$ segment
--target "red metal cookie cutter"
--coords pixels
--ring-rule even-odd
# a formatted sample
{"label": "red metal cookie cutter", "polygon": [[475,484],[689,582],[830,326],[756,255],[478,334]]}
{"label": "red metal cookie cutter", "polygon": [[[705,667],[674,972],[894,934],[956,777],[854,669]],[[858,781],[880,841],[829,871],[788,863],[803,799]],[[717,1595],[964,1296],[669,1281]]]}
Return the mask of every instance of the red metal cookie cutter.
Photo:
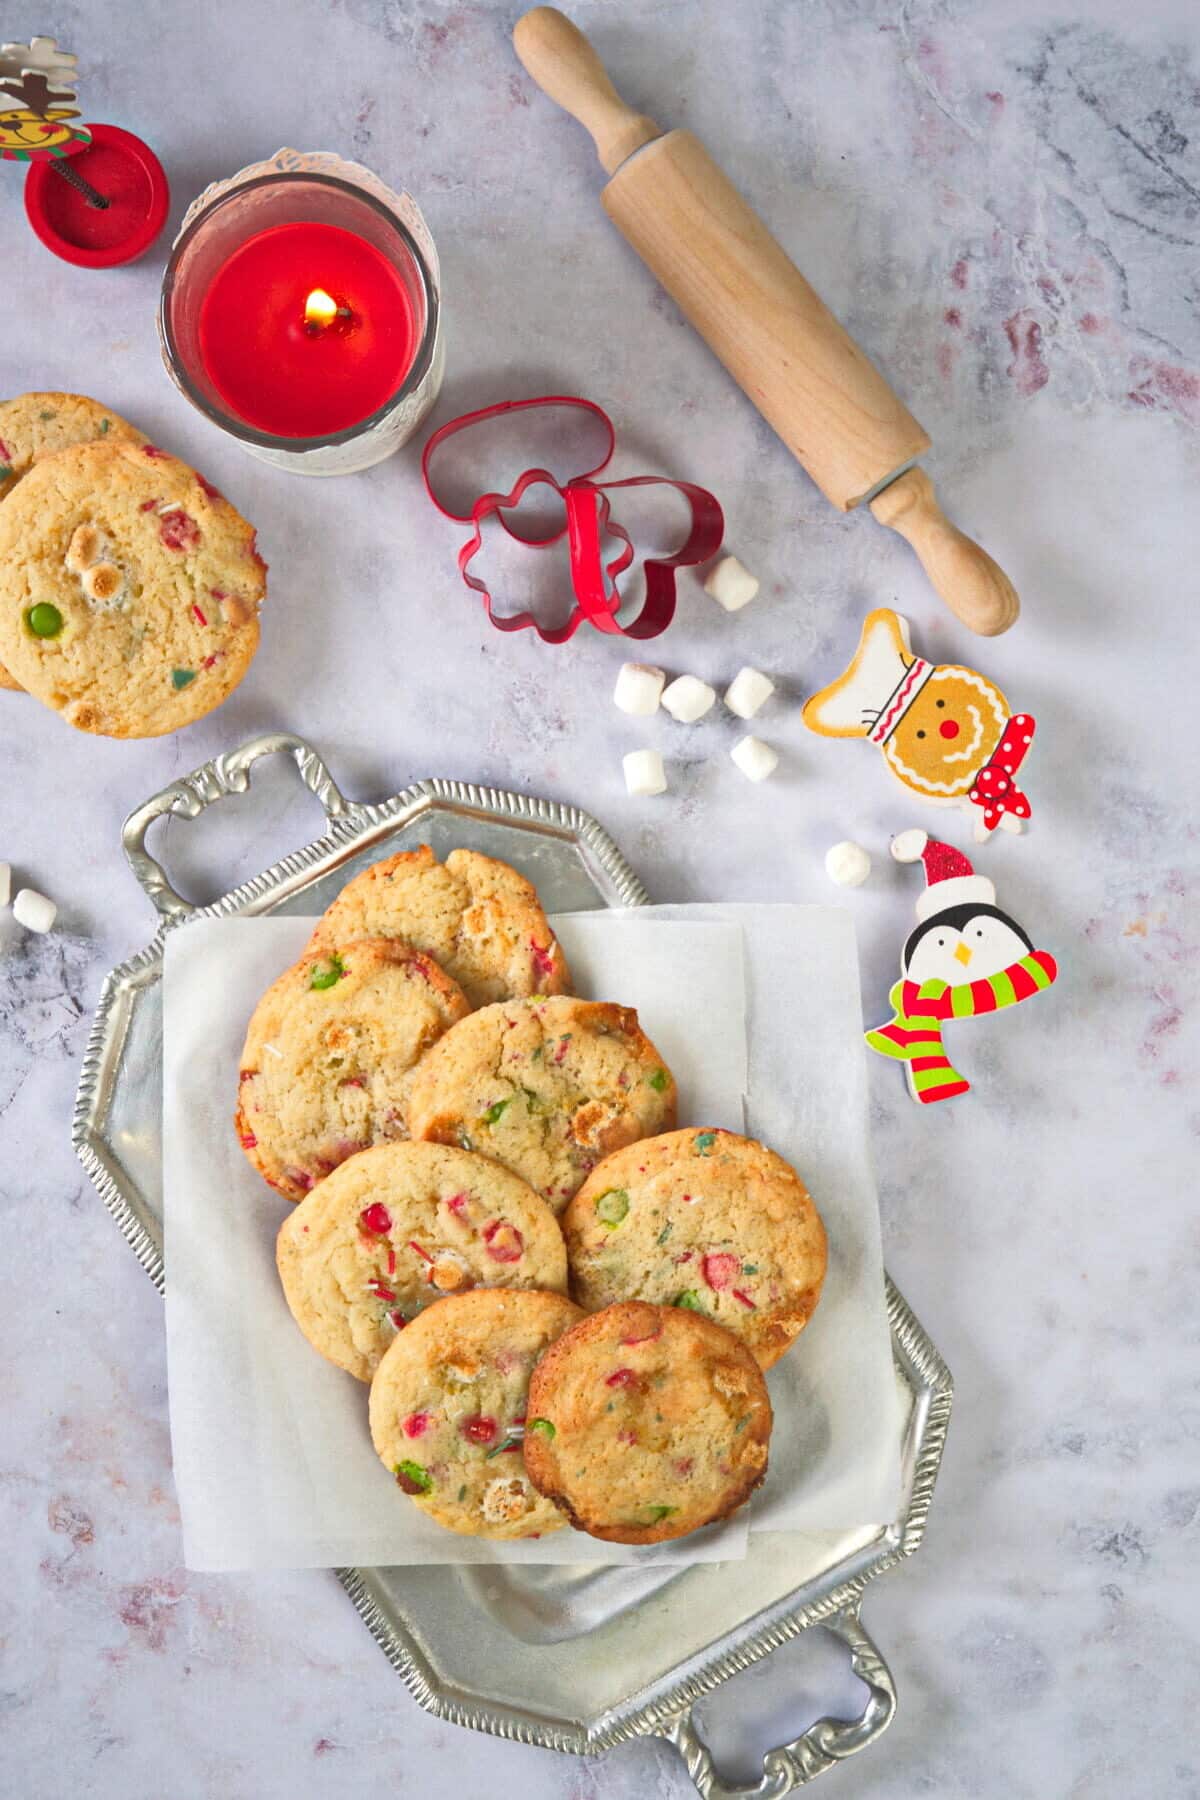
{"label": "red metal cookie cutter", "polygon": [[[580,397],[550,396],[498,403],[455,418],[439,428],[424,445],[421,470],[430,500],[445,517],[473,526],[472,534],[459,550],[457,560],[464,582],[482,596],[490,623],[503,632],[533,628],[545,643],[567,642],[584,619],[603,632],[643,640],[657,636],[671,623],[676,605],[675,570],[707,561],[719,549],[724,529],[723,513],[714,495],[699,486],[655,476],[640,476],[600,484],[591,479],[608,465],[615,447],[615,430],[609,417],[598,405]],[[576,408],[600,422],[607,444],[599,463],[562,483],[544,468],[525,469],[509,492],[481,494],[466,514],[453,511],[438,498],[430,478],[430,460],[447,438],[488,419],[534,407]],[[575,606],[564,625],[544,630],[529,611],[497,617],[489,589],[468,567],[481,548],[483,520],[494,515],[511,537],[534,548],[548,547],[567,536]],[[608,494],[614,490],[648,485],[667,485],[685,497],[691,513],[691,527],[681,547],[671,556],[645,558],[646,598],[638,617],[625,627],[616,618],[621,602],[616,580],[631,564],[636,553],[628,533],[612,518]],[[545,537],[526,537],[513,530],[505,516],[536,483],[548,486],[563,499],[566,523]],[[622,547],[607,564],[602,560],[601,545],[606,533],[620,540]]]}

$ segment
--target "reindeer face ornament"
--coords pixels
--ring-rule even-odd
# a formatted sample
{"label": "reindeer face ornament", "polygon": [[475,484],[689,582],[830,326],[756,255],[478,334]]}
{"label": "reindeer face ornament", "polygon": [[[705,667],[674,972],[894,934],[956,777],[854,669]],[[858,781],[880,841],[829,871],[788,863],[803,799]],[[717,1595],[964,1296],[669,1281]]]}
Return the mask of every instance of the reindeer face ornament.
{"label": "reindeer face ornament", "polygon": [[976,838],[982,842],[998,826],[1018,832],[1030,815],[1030,805],[1015,777],[1032,741],[1036,724],[1028,714],[1013,715],[1003,692],[976,671],[957,665],[934,665],[913,654],[906,621],[890,609],[878,609],[867,615],[854,659],[840,678],[805,702],[803,722],[820,736],[868,738],[877,744],[891,773],[906,789],[929,803],[977,808]]}
{"label": "reindeer face ornament", "polygon": [[61,157],[91,142],[91,131],[78,121],[73,79],[76,57],[58,50],[53,38],[33,38],[29,45],[6,43],[0,46],[0,160],[31,161],[47,157]]}

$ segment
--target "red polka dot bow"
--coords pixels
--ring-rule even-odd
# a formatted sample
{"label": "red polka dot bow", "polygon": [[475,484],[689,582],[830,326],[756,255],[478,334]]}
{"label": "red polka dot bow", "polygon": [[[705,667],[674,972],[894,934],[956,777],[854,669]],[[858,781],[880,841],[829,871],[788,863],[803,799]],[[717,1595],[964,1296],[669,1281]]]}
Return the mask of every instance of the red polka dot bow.
{"label": "red polka dot bow", "polygon": [[983,823],[988,832],[995,830],[1003,814],[1008,813],[1020,820],[1028,820],[1032,814],[1028,798],[1018,785],[1015,776],[1027,754],[1036,729],[1035,719],[1022,713],[1009,720],[1000,742],[988,763],[980,772],[969,794],[970,801],[983,809]]}

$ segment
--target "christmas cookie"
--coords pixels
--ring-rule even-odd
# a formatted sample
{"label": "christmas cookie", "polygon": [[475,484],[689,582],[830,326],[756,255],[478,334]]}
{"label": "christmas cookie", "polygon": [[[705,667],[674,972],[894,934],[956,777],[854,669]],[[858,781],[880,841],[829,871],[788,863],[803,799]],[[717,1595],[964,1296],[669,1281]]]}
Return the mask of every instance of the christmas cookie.
{"label": "christmas cookie", "polygon": [[687,1310],[626,1301],[589,1316],[561,1337],[536,1366],[529,1388],[525,1460],[533,1485],[562,1509],[575,1527],[607,1541],[642,1544],[677,1538],[728,1515],[745,1502],[765,1476],[773,1413],[763,1376],[749,1350],[721,1325]]}
{"label": "christmas cookie", "polygon": [[474,1009],[503,999],[566,992],[570,979],[565,958],[547,923],[534,887],[507,864],[470,850],[454,849],[441,864],[427,845],[375,863],[350,881],[319,922],[309,948],[317,952],[363,936],[398,938],[434,957],[461,987]]}
{"label": "christmas cookie", "polygon": [[[26,472],[39,458],[73,444],[103,439],[141,444],[145,442],[143,434],[108,408],[86,396],[51,392],[25,394],[0,403],[0,501],[8,496]],[[0,687],[17,689],[19,685],[0,665]]]}
{"label": "christmas cookie", "polygon": [[868,1047],[904,1066],[912,1099],[925,1105],[967,1093],[971,1084],[950,1064],[941,1035],[945,1022],[994,1012],[1030,998],[1052,985],[1057,978],[1057,962],[1049,952],[1035,949],[1025,929],[996,907],[993,882],[977,874],[964,853],[915,829],[894,838],[891,848],[897,862],[923,862],[927,886],[916,903],[918,924],[905,943],[901,958],[901,979],[890,989],[891,1020],[865,1033]]}
{"label": "christmas cookie", "polygon": [[564,997],[493,1004],[458,1024],[423,1060],[413,1079],[408,1117],[411,1136],[482,1151],[525,1179],[559,1214],[596,1164],[616,1148],[672,1127],[676,1118],[675,1081],[655,1048],[641,1030],[634,1009]]}
{"label": "christmas cookie", "polygon": [[664,1134],[615,1152],[595,1168],[562,1215],[574,1298],[591,1313],[626,1298],[680,1307],[719,1321],[745,1344],[765,1370],[785,1353],[808,1322],[820,1297],[828,1257],[824,1227],[806,1188],[790,1164],[758,1142],[719,1129],[688,1129]]}
{"label": "christmas cookie", "polygon": [[286,1217],[277,1239],[277,1263],[288,1307],[311,1345],[330,1361],[368,1382],[398,1331],[437,1299],[483,1287],[566,1291],[566,1262],[562,1236],[551,1210],[524,1182],[487,1158],[447,1146],[410,1142],[382,1144],[354,1155],[335,1170]]}
{"label": "christmas cookie", "polygon": [[448,1027],[470,1011],[460,988],[430,959],[394,940],[367,940],[347,945],[326,957],[305,957],[285,973],[260,1000],[251,1019],[241,1059],[235,1126],[244,1152],[271,1186],[296,1202],[350,1156],[380,1141],[405,1138],[404,1114],[415,1064]]}
{"label": "christmas cookie", "polygon": [[868,738],[878,746],[892,775],[911,793],[931,803],[974,808],[977,838],[983,840],[998,826],[1018,833],[1030,815],[1030,804],[1015,779],[1034,736],[1035,722],[1028,714],[1013,715],[1005,694],[977,671],[958,665],[933,665],[912,653],[906,621],[890,609],[878,609],[867,615],[856,654],[842,677],[804,703],[803,718],[808,728],[823,736]]}
{"label": "christmas cookie", "polygon": [[462,1534],[500,1539],[536,1537],[562,1527],[562,1513],[534,1489],[526,1473],[523,1449],[529,1376],[539,1358],[582,1314],[565,1296],[545,1292],[477,1289],[458,1298],[441,1300],[419,1315],[392,1343],[372,1379],[368,1417],[375,1449],[403,1491],[439,1525]]}
{"label": "christmas cookie", "polygon": [[193,722],[225,699],[246,673],[259,640],[258,611],[265,592],[265,566],[256,553],[253,528],[191,469],[153,446],[101,440],[64,449],[35,463],[0,508],[0,658],[23,687],[78,729],[117,738],[156,736]]}

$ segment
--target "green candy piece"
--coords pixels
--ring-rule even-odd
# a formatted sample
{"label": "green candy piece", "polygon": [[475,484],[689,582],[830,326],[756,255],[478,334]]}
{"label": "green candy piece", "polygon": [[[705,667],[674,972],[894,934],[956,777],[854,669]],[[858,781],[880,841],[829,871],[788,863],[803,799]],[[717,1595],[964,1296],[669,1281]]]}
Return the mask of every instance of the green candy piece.
{"label": "green candy piece", "polygon": [[668,1077],[666,1071],[660,1068],[647,1077],[648,1085],[657,1092],[661,1093],[665,1091],[668,1085]]}
{"label": "green candy piece", "polygon": [[406,1493],[427,1493],[434,1487],[432,1478],[423,1466],[413,1460],[405,1460],[394,1465],[394,1474],[398,1483]]}
{"label": "green candy piece", "polygon": [[64,623],[63,617],[59,609],[51,603],[42,602],[34,605],[25,613],[25,622],[32,635],[41,639],[53,639],[61,633]]}
{"label": "green candy piece", "polygon": [[512,1096],[505,1099],[498,1101],[488,1108],[482,1116],[481,1123],[488,1125],[493,1125],[497,1123],[507,1108],[511,1104]]}
{"label": "green candy piece", "polygon": [[177,668],[171,671],[171,679],[173,687],[176,691],[180,691],[196,679],[196,671],[187,669]]}
{"label": "green candy piece", "polygon": [[668,1219],[656,1237],[656,1244],[660,1246],[664,1244],[671,1235],[673,1227],[673,1222]]}
{"label": "green candy piece", "polygon": [[40,421],[47,422],[55,418],[57,414],[52,410],[44,410],[40,411],[38,416]]}
{"label": "green candy piece", "polygon": [[597,1218],[610,1229],[615,1229],[625,1218],[629,1212],[630,1204],[628,1193],[621,1189],[610,1189],[601,1194],[594,1205]]}
{"label": "green candy piece", "polygon": [[99,427],[99,434],[102,436],[107,435],[110,429],[111,422],[107,417],[101,420]]}
{"label": "green candy piece", "polygon": [[552,1441],[556,1435],[556,1427],[549,1419],[538,1417],[529,1422],[527,1426],[527,1431],[536,1433],[545,1437],[547,1441]]}
{"label": "green candy piece", "polygon": [[683,1290],[671,1303],[678,1308],[700,1312],[703,1310],[697,1290]]}
{"label": "green candy piece", "polygon": [[340,956],[334,955],[326,962],[314,964],[311,972],[310,989],[321,991],[331,988],[341,979],[345,972]]}
{"label": "green candy piece", "polygon": [[657,1523],[679,1510],[673,1506],[660,1504],[648,1506],[645,1510],[649,1513],[649,1523]]}
{"label": "green candy piece", "polygon": [[698,1135],[693,1141],[693,1147],[697,1154],[707,1155],[715,1142],[716,1132],[705,1132]]}
{"label": "green candy piece", "polygon": [[4,481],[11,477],[13,470],[10,465],[0,464],[0,481]]}

